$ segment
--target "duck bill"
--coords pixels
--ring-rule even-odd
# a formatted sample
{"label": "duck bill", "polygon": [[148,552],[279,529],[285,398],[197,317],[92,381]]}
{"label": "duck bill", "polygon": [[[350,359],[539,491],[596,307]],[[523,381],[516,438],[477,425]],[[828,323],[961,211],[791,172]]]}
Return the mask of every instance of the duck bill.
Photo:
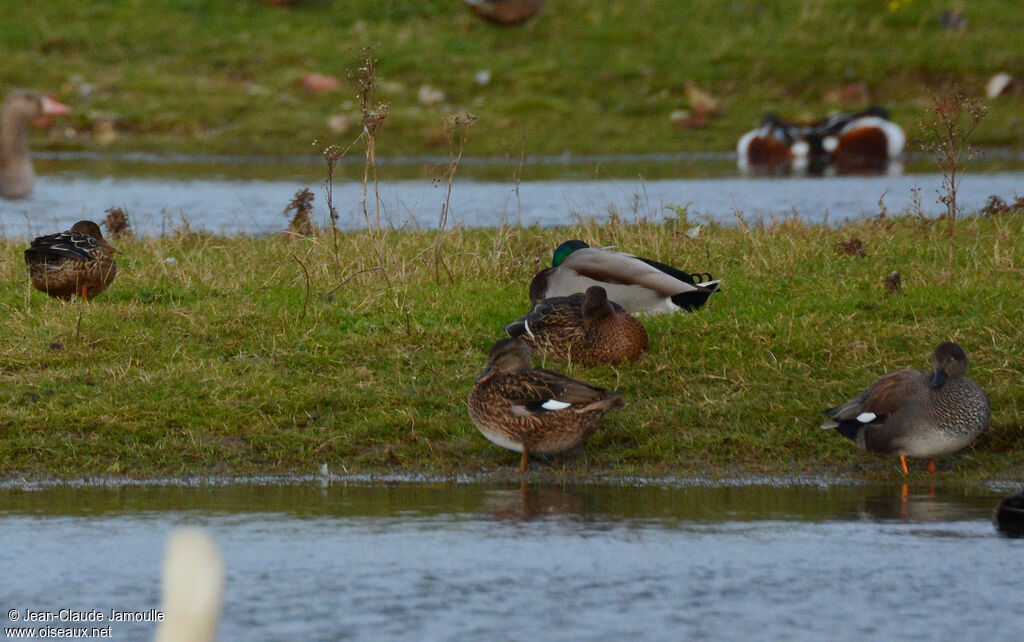
{"label": "duck bill", "polygon": [[117,254],[123,253],[117,248],[113,246],[108,242],[104,239],[100,240],[100,244],[106,249],[111,252]]}
{"label": "duck bill", "polygon": [[71,113],[71,108],[67,105],[61,103],[49,95],[43,96],[42,103],[42,113],[46,115],[65,115]]}
{"label": "duck bill", "polygon": [[941,388],[946,381],[948,377],[946,371],[940,368],[936,368],[934,372],[932,377],[931,384],[932,388],[936,389]]}

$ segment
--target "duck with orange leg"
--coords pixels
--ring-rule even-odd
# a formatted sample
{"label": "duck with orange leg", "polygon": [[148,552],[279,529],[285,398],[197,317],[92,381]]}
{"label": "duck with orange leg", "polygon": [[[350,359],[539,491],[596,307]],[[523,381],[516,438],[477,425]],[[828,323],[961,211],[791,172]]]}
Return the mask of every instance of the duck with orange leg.
{"label": "duck with orange leg", "polygon": [[500,446],[521,453],[520,470],[526,472],[530,454],[561,454],[581,446],[599,429],[604,414],[612,409],[624,407],[625,403],[620,393],[599,388],[550,370],[530,367],[530,349],[519,339],[507,338],[494,343],[489,354],[489,362],[473,387],[468,399],[469,414],[474,424],[487,439]]}
{"label": "duck with orange leg", "polygon": [[35,238],[25,253],[28,274],[35,288],[55,298],[67,299],[77,295],[85,299],[92,298],[106,290],[116,276],[117,266],[113,255],[120,252],[105,240],[98,225],[90,220],[83,220],[74,224],[70,230]]}
{"label": "duck with orange leg", "polygon": [[935,473],[934,458],[958,452],[967,446],[987,428],[990,420],[989,400],[983,389],[967,377],[968,359],[963,349],[956,343],[944,342],[935,349],[933,369],[929,372],[906,369],[887,374],[870,385],[860,394],[840,407],[826,410],[829,421],[822,424],[822,428],[833,429],[856,443],[860,449],[885,455],[899,457],[903,473],[908,474],[907,457],[929,459],[928,471]]}

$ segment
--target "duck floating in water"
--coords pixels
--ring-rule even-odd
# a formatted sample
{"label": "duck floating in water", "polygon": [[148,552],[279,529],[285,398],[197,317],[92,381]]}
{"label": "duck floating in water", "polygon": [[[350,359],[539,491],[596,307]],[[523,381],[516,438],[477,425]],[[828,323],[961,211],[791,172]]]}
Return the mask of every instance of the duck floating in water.
{"label": "duck floating in water", "polygon": [[158,625],[155,642],[210,642],[214,640],[219,619],[224,580],[224,561],[211,537],[201,530],[190,528],[183,528],[172,533],[167,542],[163,570],[163,600],[162,611],[164,618]]}
{"label": "duck floating in water", "polygon": [[506,326],[505,330],[512,337],[520,337],[535,354],[587,365],[614,363],[638,358],[648,345],[648,335],[643,325],[620,306],[609,300],[606,290],[600,286],[592,286],[584,293],[578,293],[568,296],[548,298],[535,304],[527,314]]}
{"label": "duck floating in water", "polygon": [[1015,494],[1001,500],[993,514],[993,521],[999,531],[1008,537],[1017,538],[1024,538],[1024,488]]}
{"label": "duck floating in water", "polygon": [[580,240],[571,240],[561,244],[553,253],[552,267],[544,269],[535,276],[530,285],[529,294],[532,304],[544,299],[584,292],[591,286],[601,286],[606,290],[608,299],[620,305],[626,312],[652,314],[677,312],[681,310],[694,310],[704,305],[710,295],[719,288],[719,280],[713,280],[710,274],[691,274],[658,262],[624,253],[593,247]]}
{"label": "duck floating in water", "polygon": [[489,352],[489,362],[475,384],[468,398],[469,414],[474,424],[487,439],[500,446],[521,453],[520,470],[527,471],[529,454],[560,454],[581,446],[599,427],[606,411],[626,405],[620,393],[595,387],[551,370],[532,368],[530,364],[531,351],[520,339],[507,338],[495,343]]}
{"label": "duck floating in water", "polygon": [[900,158],[906,139],[904,132],[898,125],[890,120],[888,111],[880,107],[872,107],[862,112],[836,115],[813,123],[786,121],[773,114],[767,114],[758,128],[743,135],[737,143],[737,157],[740,170],[746,172],[776,174],[791,170],[798,173],[817,175],[833,172],[841,174],[880,173],[884,171],[898,171],[902,168],[896,161]]}
{"label": "duck floating in water", "polygon": [[482,19],[492,24],[500,26],[516,26],[524,23],[536,15],[541,9],[543,5],[543,0],[463,0],[463,3]]}
{"label": "duck floating in water", "polygon": [[834,165],[839,173],[878,172],[885,170],[890,163],[901,156],[906,140],[905,132],[897,124],[891,121],[888,110],[877,106],[860,113],[835,116],[819,122],[809,127],[806,134],[813,152],[823,155],[828,163]]}
{"label": "duck floating in water", "polygon": [[31,123],[41,126],[52,116],[70,113],[70,108],[50,97],[34,91],[18,89],[9,93],[0,110],[0,197],[11,199],[27,197],[33,188],[35,177],[28,146],[26,127]]}
{"label": "duck floating in water", "polygon": [[25,253],[27,268],[33,286],[53,297],[66,299],[78,294],[84,299],[95,297],[110,285],[117,273],[117,266],[113,255],[120,252],[104,239],[98,225],[88,219],[76,223],[67,231],[35,238]]}
{"label": "duck floating in water", "polygon": [[906,457],[929,458],[929,471],[935,473],[933,458],[954,453],[966,447],[987,428],[990,418],[989,400],[984,390],[966,376],[968,360],[962,348],[954,342],[944,342],[935,349],[933,369],[929,372],[906,369],[887,374],[873,383],[859,395],[840,407],[827,410],[826,415],[831,419],[822,424],[822,428],[835,430],[853,441],[863,450],[900,458],[903,473],[908,474]]}
{"label": "duck floating in water", "polygon": [[797,123],[783,120],[774,114],[770,113],[764,116],[759,127],[744,134],[737,143],[737,156],[740,169],[744,172],[754,170],[769,173],[774,173],[788,168],[803,169],[807,167],[809,160],[810,145],[805,138],[805,127]]}

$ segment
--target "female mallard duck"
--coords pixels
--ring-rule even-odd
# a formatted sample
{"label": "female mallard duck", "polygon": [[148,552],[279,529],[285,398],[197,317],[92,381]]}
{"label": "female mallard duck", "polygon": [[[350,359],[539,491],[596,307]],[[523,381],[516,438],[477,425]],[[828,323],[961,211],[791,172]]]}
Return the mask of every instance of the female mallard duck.
{"label": "female mallard duck", "polygon": [[860,113],[834,116],[809,127],[807,135],[813,150],[826,156],[829,163],[834,164],[839,172],[880,171],[886,168],[891,161],[899,157],[903,150],[907,138],[901,127],[890,120],[888,110],[877,106]]}
{"label": "female mallard duck", "polygon": [[957,452],[969,444],[987,428],[990,417],[989,401],[985,391],[967,377],[968,359],[962,348],[954,342],[944,342],[934,350],[934,368],[929,373],[907,369],[887,374],[873,383],[859,395],[840,407],[827,410],[826,415],[831,418],[821,428],[834,429],[853,441],[862,449],[900,458],[903,474],[909,473],[905,457],[929,458],[929,472],[934,472],[933,458]]}
{"label": "female mallard duck", "polygon": [[1001,500],[996,509],[993,516],[993,521],[1000,532],[1009,537],[1019,538],[1024,536],[1024,490],[1020,490],[1015,494]]}
{"label": "female mallard duck", "polygon": [[595,387],[553,371],[530,368],[530,350],[521,340],[508,338],[496,342],[490,351],[488,364],[476,382],[469,396],[468,406],[471,419],[485,437],[499,446],[522,453],[520,469],[526,472],[530,453],[559,454],[580,446],[599,428],[603,416],[609,409],[623,407],[625,403],[620,393]]}
{"label": "female mallard duck", "polygon": [[550,298],[536,303],[530,312],[508,325],[505,330],[512,337],[520,337],[534,353],[588,365],[611,363],[635,359],[648,347],[648,335],[643,325],[614,302],[609,301],[606,290],[600,286],[591,286],[586,292],[563,297]]}
{"label": "female mallard duck", "polygon": [[116,276],[117,268],[113,254],[120,252],[104,239],[98,225],[92,221],[84,220],[76,223],[67,231],[35,238],[25,253],[25,258],[32,283],[37,289],[54,297],[65,299],[77,294],[84,299],[95,297],[106,289]]}
{"label": "female mallard duck", "polygon": [[[652,260],[599,248],[593,248],[579,240],[569,240],[556,248],[553,255],[552,267],[539,272],[531,283],[529,293],[532,304],[547,298],[583,293],[591,286],[598,285],[606,290],[608,298],[621,306],[626,312],[655,314],[700,308],[718,287],[719,280],[711,280],[710,274],[689,274],[667,265]],[[704,276],[708,279],[698,283]]]}
{"label": "female mallard duck", "polygon": [[42,123],[50,116],[70,113],[69,107],[45,95],[32,91],[19,89],[11,92],[0,110],[0,197],[11,199],[25,197],[31,192],[34,182],[35,176],[29,153],[25,127],[30,123]]}
{"label": "female mallard duck", "polygon": [[463,0],[464,4],[485,21],[500,26],[514,26],[524,23],[538,13],[543,5],[543,0]]}
{"label": "female mallard duck", "polygon": [[744,134],[737,143],[737,159],[740,170],[745,172],[752,169],[762,172],[771,173],[790,167],[799,170],[807,168],[810,147],[804,136],[804,127],[799,124],[783,120],[774,114],[768,113],[763,118],[759,127]]}

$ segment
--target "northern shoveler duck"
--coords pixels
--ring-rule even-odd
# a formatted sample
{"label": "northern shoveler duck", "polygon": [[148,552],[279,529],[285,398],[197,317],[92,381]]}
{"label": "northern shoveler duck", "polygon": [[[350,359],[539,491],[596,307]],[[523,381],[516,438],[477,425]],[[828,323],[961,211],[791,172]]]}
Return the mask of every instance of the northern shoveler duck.
{"label": "northern shoveler duck", "polygon": [[655,261],[605,249],[592,247],[580,240],[570,240],[560,245],[553,253],[552,267],[539,272],[531,282],[529,293],[532,304],[551,297],[566,296],[585,291],[596,284],[606,290],[608,298],[621,306],[626,312],[654,314],[696,309],[704,305],[710,295],[718,289],[719,281],[713,280],[710,274],[691,274]]}
{"label": "northern shoveler duck", "polygon": [[507,338],[495,343],[489,352],[489,362],[475,384],[468,398],[468,409],[472,421],[485,437],[499,446],[521,453],[520,470],[527,471],[529,454],[560,454],[581,446],[600,426],[603,415],[608,411],[626,405],[620,393],[592,386],[551,370],[531,368],[529,348],[519,339]]}
{"label": "northern shoveler duck", "polygon": [[543,0],[463,0],[464,4],[485,21],[500,26],[513,26],[523,24],[538,13],[543,5]]}
{"label": "northern shoveler duck", "polygon": [[901,127],[890,120],[889,111],[877,106],[860,113],[833,116],[808,127],[807,136],[812,148],[812,154],[817,152],[826,156],[829,163],[834,164],[839,172],[874,171],[885,169],[889,162],[900,157],[907,139]]}
{"label": "northern shoveler duck", "polygon": [[830,419],[821,428],[834,429],[857,444],[861,449],[885,455],[899,457],[904,474],[908,473],[906,457],[929,458],[929,472],[934,472],[934,458],[957,452],[968,445],[987,428],[990,418],[989,400],[984,390],[966,376],[969,361],[962,348],[954,342],[944,342],[935,349],[933,369],[929,372],[907,369],[889,373],[873,383],[859,395],[840,407],[827,410],[826,414]]}
{"label": "northern shoveler duck", "polygon": [[993,514],[993,521],[999,531],[1009,537],[1019,538],[1024,536],[1024,490],[1020,490],[1015,494],[1001,500]]}
{"label": "northern shoveler duck", "polygon": [[592,286],[585,292],[568,296],[548,298],[535,304],[527,314],[508,325],[505,330],[512,337],[519,337],[537,354],[588,365],[611,363],[635,359],[648,347],[648,336],[644,326],[619,305],[609,300],[606,290],[600,286]]}
{"label": "northern shoveler duck", "polygon": [[804,126],[793,122],[785,121],[770,112],[764,116],[759,127],[744,134],[737,143],[737,155],[739,167],[742,171],[753,170],[773,172],[787,168],[802,169],[806,168],[809,159],[810,147],[804,136]]}
{"label": "northern shoveler duck", "polygon": [[26,197],[31,191],[35,180],[35,176],[29,152],[26,131],[27,125],[31,123],[43,127],[51,116],[70,113],[70,108],[50,97],[33,91],[18,89],[9,93],[0,111],[0,197],[11,199]]}
{"label": "northern shoveler duck", "polygon": [[224,561],[216,545],[208,534],[198,529],[184,528],[173,532],[167,542],[163,568],[163,600],[162,611],[164,618],[158,625],[154,642],[211,642],[215,637],[220,611],[224,581]]}
{"label": "northern shoveler duck", "polygon": [[25,258],[32,283],[37,289],[55,297],[65,299],[79,294],[82,298],[92,298],[103,292],[115,278],[118,269],[113,254],[120,252],[104,239],[98,224],[84,219],[74,224],[71,229],[60,233],[37,237],[25,251]]}

